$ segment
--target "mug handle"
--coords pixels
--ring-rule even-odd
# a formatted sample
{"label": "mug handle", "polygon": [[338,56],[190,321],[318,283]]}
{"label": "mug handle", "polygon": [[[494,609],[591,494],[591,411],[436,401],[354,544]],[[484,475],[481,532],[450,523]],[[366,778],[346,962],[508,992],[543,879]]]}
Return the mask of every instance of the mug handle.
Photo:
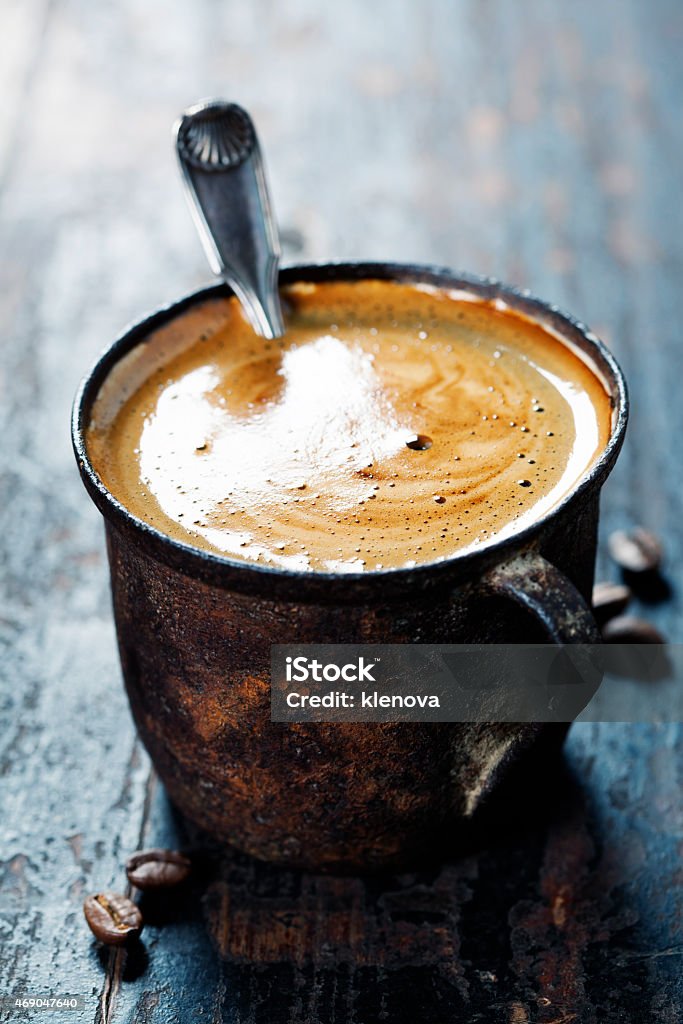
{"label": "mug handle", "polygon": [[530,551],[499,564],[485,574],[478,588],[480,593],[505,598],[524,610],[538,623],[552,643],[559,644],[579,643],[584,644],[597,644],[601,641],[598,628],[592,613],[581,594],[565,575],[537,552]]}

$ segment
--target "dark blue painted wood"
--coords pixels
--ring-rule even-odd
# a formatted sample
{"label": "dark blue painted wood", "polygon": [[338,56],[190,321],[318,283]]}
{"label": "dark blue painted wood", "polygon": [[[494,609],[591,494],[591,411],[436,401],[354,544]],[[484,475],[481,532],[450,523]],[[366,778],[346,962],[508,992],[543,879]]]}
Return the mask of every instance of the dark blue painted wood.
{"label": "dark blue painted wood", "polygon": [[[226,1021],[408,1021],[557,1022],[678,1021],[681,1017],[681,735],[676,727],[577,725],[569,735],[565,775],[549,773],[551,816],[540,812],[539,780],[529,780],[505,832],[437,872],[367,882],[307,879],[202,850],[193,890],[151,914],[141,953],[100,957],[81,921],[80,902],[89,890],[122,885],[122,863],[139,842],[198,844],[172,816],[133,734],[116,663],[100,525],[78,482],[68,442],[68,408],[79,374],[125,322],[207,278],[178,183],[170,148],[169,123],[189,101],[213,93],[228,95],[252,109],[266,147],[274,194],[293,258],[352,256],[434,261],[499,276],[566,306],[605,336],[627,369],[634,403],[629,439],[603,499],[604,531],[641,522],[662,534],[671,599],[639,607],[674,640],[680,640],[683,497],[680,452],[683,412],[676,390],[681,367],[680,274],[683,257],[683,209],[679,197],[683,160],[683,10],[675,0],[574,1],[440,0],[289,4],[231,2],[86,4],[83,0],[26,0],[0,9],[0,33],[11,44],[0,66],[0,212],[1,420],[0,799],[0,993],[77,991],[88,1000],[69,1020],[119,1022]],[[618,575],[602,554],[601,575]]]}

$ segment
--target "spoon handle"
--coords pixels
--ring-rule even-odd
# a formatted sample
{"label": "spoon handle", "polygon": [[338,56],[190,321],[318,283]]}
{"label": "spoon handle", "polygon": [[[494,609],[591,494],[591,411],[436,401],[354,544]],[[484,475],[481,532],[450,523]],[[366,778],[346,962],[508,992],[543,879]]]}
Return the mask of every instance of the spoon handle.
{"label": "spoon handle", "polygon": [[187,109],[174,126],[177,154],[192,215],[212,270],[231,285],[255,331],[266,338],[279,337],[285,332],[277,284],[281,250],[258,140],[251,118],[240,106],[220,100],[209,100]]}

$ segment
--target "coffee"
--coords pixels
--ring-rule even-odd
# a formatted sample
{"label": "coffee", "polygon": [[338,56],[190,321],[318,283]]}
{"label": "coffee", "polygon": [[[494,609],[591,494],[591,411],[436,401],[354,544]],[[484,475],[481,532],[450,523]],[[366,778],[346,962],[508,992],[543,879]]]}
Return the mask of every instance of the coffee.
{"label": "coffee", "polygon": [[86,897],[83,905],[83,909],[86,920],[96,939],[108,945],[120,946],[139,937],[143,927],[143,919],[139,907],[127,896],[108,891]]}
{"label": "coffee", "polygon": [[177,851],[163,848],[152,848],[137,851],[128,858],[126,865],[126,874],[130,884],[143,891],[174,887],[182,884],[189,876],[191,869],[191,863],[189,859]]}
{"label": "coffee", "polygon": [[544,327],[505,306],[427,286],[369,280],[352,282],[298,283],[283,289],[287,328],[285,337],[271,342],[254,336],[235,299],[208,299],[184,311],[118,362],[99,391],[87,433],[87,448],[95,469],[114,496],[136,516],[177,540],[236,559],[302,571],[370,571],[436,561],[518,531],[556,505],[603,451],[611,430],[611,401],[599,377],[581,356]]}

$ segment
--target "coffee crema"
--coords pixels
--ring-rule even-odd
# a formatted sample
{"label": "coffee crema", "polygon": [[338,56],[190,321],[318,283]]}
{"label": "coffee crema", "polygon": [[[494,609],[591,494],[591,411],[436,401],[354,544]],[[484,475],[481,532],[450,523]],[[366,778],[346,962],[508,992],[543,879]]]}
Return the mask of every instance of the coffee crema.
{"label": "coffee crema", "polygon": [[595,370],[548,329],[499,303],[425,285],[366,280],[354,282],[297,283],[282,289],[287,334],[272,342],[255,336],[235,298],[211,298],[196,304],[150,335],[111,370],[95,401],[85,441],[94,468],[111,493],[136,516],[179,541],[232,558],[298,571],[363,572],[437,561],[519,531],[557,505],[605,448],[611,431],[611,401]]}

